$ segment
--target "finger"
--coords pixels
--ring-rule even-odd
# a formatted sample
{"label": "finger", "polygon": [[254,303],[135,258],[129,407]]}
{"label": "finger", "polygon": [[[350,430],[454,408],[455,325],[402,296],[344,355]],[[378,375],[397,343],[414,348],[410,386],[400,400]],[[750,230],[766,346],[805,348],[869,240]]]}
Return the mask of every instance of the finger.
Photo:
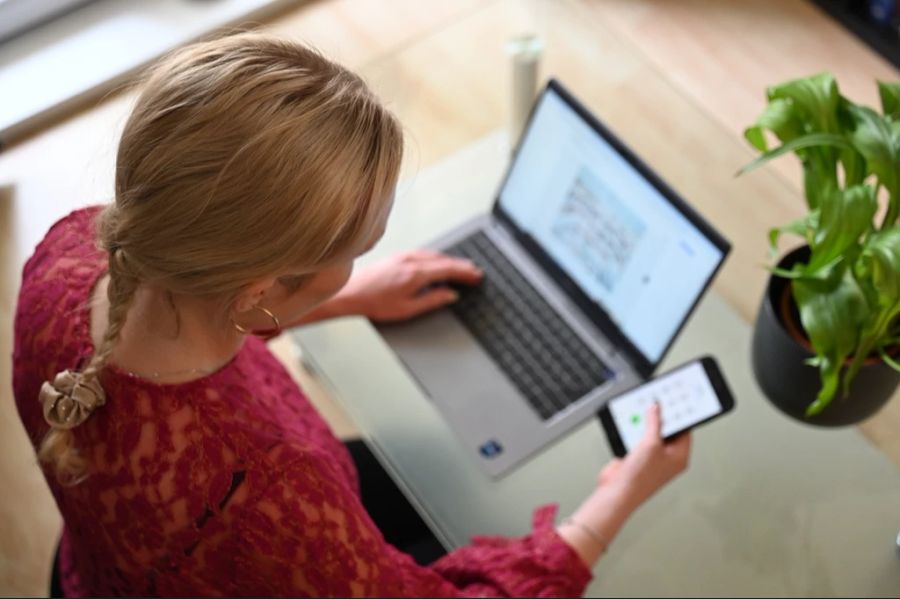
{"label": "finger", "polygon": [[678,472],[686,470],[690,460],[690,454],[692,442],[690,432],[685,432],[670,440],[663,449],[663,451],[669,461],[676,467]]}
{"label": "finger", "polygon": [[439,287],[426,292],[412,299],[408,303],[410,317],[432,310],[445,306],[458,300],[459,294],[454,289],[446,287]]}
{"label": "finger", "polygon": [[668,444],[668,451],[674,454],[681,455],[689,455],[692,445],[692,434],[688,431],[683,433],[682,433],[670,440]]}
{"label": "finger", "polygon": [[656,443],[661,441],[661,409],[659,404],[655,402],[648,408],[645,416],[646,426],[643,439],[645,442]]}
{"label": "finger", "polygon": [[481,280],[483,273],[473,262],[463,259],[448,257],[423,262],[417,266],[417,270],[414,280],[417,287],[422,287],[436,282],[451,281],[473,284]]}
{"label": "finger", "polygon": [[425,248],[421,249],[415,250],[409,254],[411,258],[421,261],[440,259],[450,256],[438,251]]}
{"label": "finger", "polygon": [[429,261],[449,259],[450,260],[463,260],[467,262],[471,262],[470,260],[440,251],[427,248],[422,248],[417,250],[413,250],[410,254],[412,258],[422,261]]}

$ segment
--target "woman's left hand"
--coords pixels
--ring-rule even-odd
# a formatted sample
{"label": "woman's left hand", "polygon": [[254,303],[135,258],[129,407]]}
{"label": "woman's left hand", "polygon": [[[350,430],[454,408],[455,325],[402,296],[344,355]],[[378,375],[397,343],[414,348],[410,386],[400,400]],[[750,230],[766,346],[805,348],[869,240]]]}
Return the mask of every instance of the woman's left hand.
{"label": "woman's left hand", "polygon": [[458,293],[449,284],[473,285],[480,282],[483,275],[482,271],[470,261],[428,250],[417,250],[392,256],[355,272],[334,299],[342,303],[348,312],[365,316],[374,321],[385,322],[403,320],[447,305],[458,299]]}

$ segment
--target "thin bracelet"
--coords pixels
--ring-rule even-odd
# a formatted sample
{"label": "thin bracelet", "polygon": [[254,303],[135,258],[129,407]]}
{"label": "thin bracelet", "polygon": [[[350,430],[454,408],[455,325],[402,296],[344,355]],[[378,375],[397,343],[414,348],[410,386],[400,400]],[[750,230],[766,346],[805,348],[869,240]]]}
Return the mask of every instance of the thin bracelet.
{"label": "thin bracelet", "polygon": [[608,545],[597,532],[585,524],[568,516],[562,523],[564,525],[568,524],[576,526],[595,542],[599,546],[602,548],[602,553],[606,553]]}

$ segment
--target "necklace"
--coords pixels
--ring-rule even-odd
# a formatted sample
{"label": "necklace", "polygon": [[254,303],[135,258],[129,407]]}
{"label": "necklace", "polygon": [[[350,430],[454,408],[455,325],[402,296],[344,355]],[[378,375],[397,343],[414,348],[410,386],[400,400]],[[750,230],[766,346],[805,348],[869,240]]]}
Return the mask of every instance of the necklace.
{"label": "necklace", "polygon": [[159,379],[163,377],[169,377],[173,376],[195,374],[208,375],[215,371],[215,368],[195,368],[193,369],[189,369],[163,372],[155,371],[150,372],[143,375],[130,371],[126,371],[127,374],[136,378],[150,378]]}

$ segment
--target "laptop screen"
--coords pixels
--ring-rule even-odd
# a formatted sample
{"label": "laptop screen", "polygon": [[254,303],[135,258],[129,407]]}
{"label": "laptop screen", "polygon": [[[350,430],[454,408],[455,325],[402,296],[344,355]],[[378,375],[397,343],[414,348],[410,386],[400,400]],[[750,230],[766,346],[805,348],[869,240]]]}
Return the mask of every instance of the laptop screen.
{"label": "laptop screen", "polygon": [[658,362],[727,252],[719,247],[589,123],[550,86],[539,100],[498,199],[501,208],[520,230],[531,237],[580,288],[587,297],[601,307],[617,327],[652,364]]}

